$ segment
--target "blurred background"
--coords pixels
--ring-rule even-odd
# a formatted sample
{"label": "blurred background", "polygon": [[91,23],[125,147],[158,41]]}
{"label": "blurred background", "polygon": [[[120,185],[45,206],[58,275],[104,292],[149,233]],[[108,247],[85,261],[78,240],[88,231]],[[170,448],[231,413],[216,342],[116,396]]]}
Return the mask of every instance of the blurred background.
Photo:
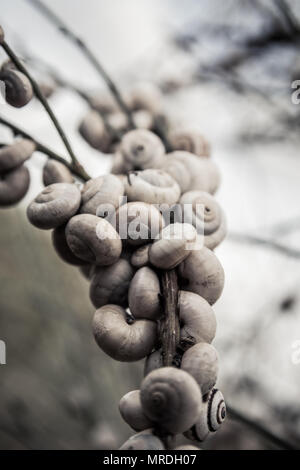
{"label": "blurred background", "polygon": [[[83,38],[123,91],[138,81],[151,81],[163,91],[163,112],[175,128],[199,128],[212,144],[212,156],[222,172],[222,185],[216,196],[227,215],[229,230],[228,238],[216,251],[224,267],[227,278],[223,295],[215,306],[218,328],[215,344],[220,356],[219,386],[233,411],[221,429],[200,447],[218,449],[245,449],[300,448],[300,206],[300,166],[299,149],[300,104],[292,104],[292,82],[300,78],[300,4],[296,1],[169,0],[86,0],[44,0],[68,25]],[[117,449],[132,432],[119,416],[118,401],[127,391],[140,387],[143,364],[118,363],[103,354],[96,345],[91,330],[91,321],[94,310],[88,296],[88,283],[77,268],[64,264],[53,251],[49,232],[39,231],[28,224],[25,212],[28,203],[42,187],[41,170],[46,158],[37,152],[28,164],[32,178],[30,191],[18,207],[0,211],[0,339],[6,342],[8,364],[0,366],[0,449]],[[0,18],[7,40],[28,63],[36,78],[50,84],[56,74],[67,82],[88,92],[106,90],[105,84],[76,47],[50,23],[26,0],[1,0]],[[78,126],[88,108],[87,103],[69,87],[56,86],[49,100],[84,166],[94,176],[106,173],[111,167],[111,157],[91,148],[78,134]],[[0,113],[64,156],[64,150],[51,123],[38,102],[34,100],[19,111],[4,104],[0,104]],[[2,126],[0,132],[1,142],[9,142],[12,138],[10,132]],[[284,442],[276,442],[274,436],[280,437]],[[7,59],[1,51],[1,62]]]}

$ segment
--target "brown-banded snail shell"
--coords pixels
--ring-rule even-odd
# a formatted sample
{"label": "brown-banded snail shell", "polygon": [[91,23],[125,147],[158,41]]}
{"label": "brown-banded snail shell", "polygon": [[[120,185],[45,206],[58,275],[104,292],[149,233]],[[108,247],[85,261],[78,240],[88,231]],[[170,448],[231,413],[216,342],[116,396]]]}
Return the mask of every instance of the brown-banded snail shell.
{"label": "brown-banded snail shell", "polygon": [[93,321],[93,330],[96,341],[99,347],[107,354],[114,359],[123,362],[130,362],[137,361],[147,356],[153,349],[157,340],[157,324],[151,320],[141,319],[136,320],[132,323],[128,324],[126,312],[122,307],[110,304],[102,307],[96,311]]}
{"label": "brown-banded snail shell", "polygon": [[143,410],[147,417],[163,430],[172,434],[175,434],[183,432],[190,428],[195,422],[202,406],[202,398],[200,389],[198,385],[191,375],[182,370],[171,367],[165,367],[155,370],[148,374],[144,379],[141,386],[141,401]]}
{"label": "brown-banded snail shell", "polygon": [[119,450],[165,450],[165,447],[162,441],[158,437],[154,435],[152,429],[148,429],[132,436],[121,446]]}
{"label": "brown-banded snail shell", "polygon": [[101,307],[107,304],[116,304],[124,307],[128,307],[128,291],[131,280],[134,274],[134,271],[130,264],[126,259],[121,258],[110,266],[97,266],[94,270],[90,287],[90,298],[94,306],[97,308]]}
{"label": "brown-banded snail shell", "polygon": [[69,220],[66,229],[66,236],[68,245],[74,254],[78,257],[89,263],[92,263],[101,266],[107,266],[116,262],[120,257],[122,249],[122,245],[120,237],[111,224],[106,220],[91,214],[81,214],[73,217]]}
{"label": "brown-banded snail shell", "polygon": [[130,426],[136,431],[141,431],[150,428],[153,424],[146,416],[143,411],[140,399],[140,390],[133,390],[122,397],[119,403],[119,410],[122,417],[126,423]]}
{"label": "brown-banded snail shell", "polygon": [[199,295],[208,301],[212,305],[217,301],[223,291],[224,283],[224,271],[220,262],[213,251],[203,246],[200,250],[192,251],[188,257],[180,264],[178,269],[179,277],[179,284],[181,289],[193,292]]}
{"label": "brown-banded snail shell", "polygon": [[68,168],[61,162],[52,160],[53,159],[48,159],[46,163],[43,168],[43,184],[46,186],[57,183],[73,183],[74,179],[72,174]]}
{"label": "brown-banded snail shell", "polygon": [[165,152],[165,150],[162,142],[157,135],[145,129],[137,129],[129,132],[124,135],[121,141],[119,151],[123,157],[124,165],[127,171],[134,170],[142,170],[152,168],[159,168],[162,164]]}
{"label": "brown-banded snail shell", "polygon": [[187,438],[193,440],[200,442],[204,441],[209,434],[209,433],[217,431],[225,419],[226,417],[226,406],[225,401],[223,395],[219,390],[214,388],[210,392],[208,397],[203,407],[200,412],[198,419],[195,424],[191,429],[184,433]]}
{"label": "brown-banded snail shell", "polygon": [[216,330],[216,318],[213,310],[209,303],[206,300],[195,293],[180,290],[178,297],[180,328],[180,349],[185,350],[196,344],[202,342],[211,343],[215,336]]}
{"label": "brown-banded snail shell", "polygon": [[3,207],[10,206],[17,203],[24,197],[28,190],[30,182],[30,175],[28,169],[23,165],[22,165],[14,169],[5,173],[0,174],[0,206]]}
{"label": "brown-banded snail shell", "polygon": [[28,218],[33,225],[41,229],[46,229],[55,228],[66,223],[77,211],[79,207],[81,198],[80,191],[76,185],[65,183],[58,183],[47,186],[31,203],[27,209],[27,214]]}
{"label": "brown-banded snail shell", "polygon": [[201,389],[203,396],[207,394],[213,387],[217,381],[218,369],[218,357],[216,349],[210,344],[203,342],[196,344],[186,351],[183,355],[181,363],[181,369],[189,373],[197,382]]}
{"label": "brown-banded snail shell", "polygon": [[135,318],[146,318],[152,320],[157,320],[161,314],[161,308],[159,299],[160,291],[160,284],[158,276],[153,270],[148,267],[141,267],[135,274],[132,279],[130,284],[128,298],[130,311]]}
{"label": "brown-banded snail shell", "polygon": [[181,193],[180,188],[176,181],[166,172],[158,169],[150,169],[129,174],[127,183],[125,188],[128,201],[139,201],[151,204],[166,204],[171,205],[176,203],[179,199]]}
{"label": "brown-banded snail shell", "polygon": [[0,72],[0,80],[5,83],[5,98],[7,103],[14,107],[20,108],[26,105],[32,99],[33,95],[32,85],[26,75],[18,70],[16,70],[9,68],[2,68]]}
{"label": "brown-banded snail shell", "polygon": [[107,130],[104,122],[102,118],[98,112],[92,109],[84,118],[81,123],[79,127],[79,132],[84,139],[88,142],[90,146],[102,152],[107,152],[109,148],[111,142],[111,138]]}
{"label": "brown-banded snail shell", "polygon": [[130,260],[131,264],[136,268],[140,268],[145,266],[149,264],[149,249],[151,245],[150,243],[136,249],[133,253]]}
{"label": "brown-banded snail shell", "polygon": [[0,172],[6,172],[18,167],[24,163],[28,159],[29,159],[36,148],[36,144],[32,141],[28,139],[22,138],[9,145],[6,145],[0,148]]}
{"label": "brown-banded snail shell", "polygon": [[201,157],[209,157],[211,152],[210,145],[203,135],[196,131],[178,131],[180,132],[175,132],[169,136],[170,146],[175,150],[181,150],[189,152]]}
{"label": "brown-banded snail shell", "polygon": [[215,199],[212,195],[203,191],[189,191],[181,196],[180,203],[183,207],[188,204],[192,205],[192,211],[190,212],[191,220],[188,221],[197,228],[198,233],[204,236],[204,245],[209,248],[213,249],[220,244],[226,235],[226,223],[225,214]]}
{"label": "brown-banded snail shell", "polygon": [[82,204],[79,212],[89,214],[98,215],[102,206],[109,204],[115,208],[119,207],[120,203],[124,194],[124,186],[121,180],[115,175],[108,174],[91,179],[87,182],[85,184],[82,189]]}

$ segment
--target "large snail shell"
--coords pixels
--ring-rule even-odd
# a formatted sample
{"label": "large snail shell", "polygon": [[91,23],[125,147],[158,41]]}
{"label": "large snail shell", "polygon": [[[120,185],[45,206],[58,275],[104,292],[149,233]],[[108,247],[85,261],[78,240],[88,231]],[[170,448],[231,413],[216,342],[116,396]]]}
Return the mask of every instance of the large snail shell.
{"label": "large snail shell", "polygon": [[63,183],[57,183],[47,186],[31,203],[27,209],[27,215],[31,223],[35,226],[41,229],[46,229],[55,228],[66,223],[77,211],[79,207],[81,198],[80,192],[77,186],[73,184]]}
{"label": "large snail shell", "polygon": [[218,369],[218,357],[216,349],[210,344],[202,342],[193,346],[184,353],[181,362],[181,369],[189,373],[196,381],[201,388],[202,394],[203,396],[211,390],[217,381]]}
{"label": "large snail shell", "polygon": [[202,405],[202,398],[200,388],[192,376],[182,370],[171,367],[164,367],[153,371],[146,376],[143,381],[141,387],[141,401],[144,412],[150,420],[157,423],[158,427],[172,434],[184,432],[194,424]]}
{"label": "large snail shell", "polygon": [[196,248],[195,244],[197,241],[197,233],[194,227],[189,224],[174,223],[166,226],[160,233],[157,240],[153,243],[149,250],[149,261],[154,266],[161,269],[171,269],[180,264],[183,260],[187,258],[193,249]]}
{"label": "large snail shell", "polygon": [[190,191],[182,195],[180,202],[183,207],[188,204],[192,204],[192,211],[188,212],[191,217],[190,223],[195,226],[199,234],[200,235],[204,235],[204,245],[212,250],[218,245],[219,245],[226,235],[226,221],[224,212],[212,195],[203,191]]}
{"label": "large snail shell", "polygon": [[3,68],[0,73],[0,78],[5,84],[5,98],[7,103],[14,107],[20,108],[24,106],[31,100],[33,96],[33,92],[31,84],[27,76],[20,71],[8,68]]}
{"label": "large snail shell", "polygon": [[163,366],[162,352],[160,348],[159,350],[154,351],[146,358],[144,366],[144,377],[154,370],[164,367]]}
{"label": "large snail shell", "polygon": [[107,304],[116,304],[124,307],[128,307],[128,291],[131,280],[134,274],[134,271],[129,262],[125,259],[120,258],[118,261],[110,266],[96,267],[94,271],[90,287],[90,298],[94,306],[97,308],[101,307]]}
{"label": "large snail shell", "polygon": [[183,131],[179,132],[175,132],[169,136],[169,140],[171,147],[175,150],[181,150],[189,152],[201,157],[209,157],[211,152],[210,145],[203,135],[196,131]]}
{"label": "large snail shell", "polygon": [[176,181],[166,172],[158,169],[149,169],[143,171],[130,174],[125,188],[128,201],[139,201],[154,204],[167,204],[171,205],[176,203],[179,199],[181,193],[180,188]]}
{"label": "large snail shell", "polygon": [[49,159],[48,159],[43,169],[43,182],[46,187],[52,184],[59,183],[74,183],[74,178],[70,171],[63,163]]}
{"label": "large snail shell", "polygon": [[24,197],[28,190],[30,182],[30,175],[28,170],[25,166],[21,165],[15,169],[0,175],[0,206],[3,207],[9,206],[17,203]]}
{"label": "large snail shell", "polygon": [[139,320],[135,320],[132,324],[127,323],[126,311],[122,307],[115,305],[106,305],[97,310],[94,316],[93,323],[93,330],[96,341],[99,347],[107,354],[116,360],[124,362],[130,362],[137,361],[147,356],[153,349],[157,340],[157,326],[155,322],[143,319]]}
{"label": "large snail shell", "polygon": [[120,448],[119,450],[165,450],[165,447],[162,441],[158,437],[154,435],[151,429],[143,431],[130,437]]}
{"label": "large snail shell", "polygon": [[179,316],[181,329],[180,330],[180,348],[185,350],[197,343],[204,342],[211,343],[215,336],[216,330],[216,318],[213,310],[206,300],[193,292],[179,291],[178,301],[179,307]]}
{"label": "large snail shell", "polygon": [[132,265],[136,268],[140,268],[145,266],[149,264],[149,249],[151,245],[152,244],[147,244],[136,249],[133,253],[130,261]]}
{"label": "large snail shell", "polygon": [[85,261],[75,256],[69,247],[67,243],[65,231],[66,225],[62,225],[54,229],[52,233],[52,242],[54,247],[56,251],[59,256],[63,261],[72,265],[79,266],[85,265]]}
{"label": "large snail shell", "polygon": [[191,179],[192,179],[189,171],[183,162],[173,158],[172,154],[166,154],[163,164],[163,170],[170,174],[179,185],[182,193],[187,192],[190,187]]}
{"label": "large snail shell", "polygon": [[84,118],[81,123],[79,127],[79,132],[84,139],[94,148],[103,152],[107,152],[109,148],[111,142],[111,138],[109,134],[106,129],[105,124],[102,118],[98,112],[92,109]]}
{"label": "large snail shell", "polygon": [[130,311],[135,318],[144,318],[152,320],[158,319],[161,315],[161,310],[159,298],[160,292],[160,284],[158,276],[153,270],[148,267],[141,267],[135,274],[130,284],[128,299]]}
{"label": "large snail shell", "polygon": [[120,257],[122,249],[122,245],[120,237],[111,224],[106,220],[91,214],[82,214],[72,217],[69,221],[66,228],[66,236],[68,245],[74,254],[88,263],[95,264],[99,266],[108,266],[116,262]]}
{"label": "large snail shell", "polygon": [[211,305],[215,303],[221,295],[224,285],[224,271],[215,253],[203,246],[200,250],[192,251],[188,257],[179,265],[179,282],[181,289],[193,292],[206,299]]}
{"label": "large snail shell", "polygon": [[127,170],[142,170],[150,168],[159,168],[162,164],[165,151],[163,144],[157,135],[145,129],[136,129],[125,134],[122,139],[119,150],[121,153]]}
{"label": "large snail shell", "polygon": [[218,430],[218,429],[226,418],[226,405],[222,393],[217,389],[212,389],[204,406],[199,415],[198,419],[195,424],[191,429],[184,433],[188,439],[195,440],[199,442],[203,442],[206,439],[210,432],[214,432]]}
{"label": "large snail shell", "polygon": [[16,168],[24,163],[27,159],[31,157],[32,153],[35,151],[36,147],[35,143],[28,139],[21,139],[16,141],[12,144],[3,146],[0,150],[0,172],[5,172]]}
{"label": "large snail shell", "polygon": [[122,417],[126,423],[130,426],[136,431],[141,431],[150,428],[153,424],[146,416],[143,411],[140,399],[140,390],[135,390],[128,393],[122,397],[119,403],[119,410]]}
{"label": "large snail shell", "polygon": [[124,191],[124,186],[121,180],[117,176],[108,174],[90,180],[83,186],[82,193],[82,205],[80,209],[80,213],[87,213],[95,215],[98,215],[98,211],[102,205],[111,204],[115,208],[119,207]]}

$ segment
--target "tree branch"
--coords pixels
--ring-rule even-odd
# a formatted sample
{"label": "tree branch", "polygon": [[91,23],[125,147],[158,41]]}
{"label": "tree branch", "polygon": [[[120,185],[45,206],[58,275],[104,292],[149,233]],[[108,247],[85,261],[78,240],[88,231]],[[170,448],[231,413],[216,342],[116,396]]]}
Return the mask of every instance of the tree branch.
{"label": "tree branch", "polygon": [[161,275],[162,296],[162,300],[164,315],[161,324],[160,336],[162,347],[162,357],[164,366],[173,366],[174,364],[177,347],[179,343],[180,335],[178,308],[178,291],[177,274],[175,269],[163,271]]}

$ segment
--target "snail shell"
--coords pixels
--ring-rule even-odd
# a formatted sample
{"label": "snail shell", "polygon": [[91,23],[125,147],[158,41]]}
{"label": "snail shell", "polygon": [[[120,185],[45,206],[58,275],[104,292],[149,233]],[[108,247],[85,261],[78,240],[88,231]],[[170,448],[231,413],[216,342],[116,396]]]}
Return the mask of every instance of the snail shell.
{"label": "snail shell", "polygon": [[98,112],[92,109],[84,118],[81,123],[79,127],[79,132],[84,139],[90,144],[90,146],[102,152],[106,152],[109,148],[111,142],[111,138],[109,134],[106,129],[105,124],[102,118]]}
{"label": "snail shell", "polygon": [[164,171],[156,169],[149,169],[139,172],[129,174],[127,183],[125,188],[128,201],[139,201],[151,204],[167,204],[171,205],[176,203],[179,199],[181,193],[180,188],[176,181],[167,173]]}
{"label": "snail shell", "polygon": [[25,166],[21,165],[21,166],[0,175],[0,206],[3,207],[10,206],[17,203],[24,197],[28,190],[30,182],[30,175],[28,170]]}
{"label": "snail shell", "polygon": [[133,119],[135,124],[137,128],[142,129],[146,129],[150,130],[153,128],[154,124],[154,118],[152,114],[148,111],[143,109],[139,110],[138,110],[133,113]]}
{"label": "snail shell", "polygon": [[169,225],[162,230],[159,235],[159,240],[155,241],[149,250],[149,261],[154,266],[161,269],[171,269],[177,266],[185,259],[186,259],[194,248],[197,240],[197,233],[194,227],[189,224],[174,223]]}
{"label": "snail shell", "polygon": [[52,242],[54,247],[56,251],[59,256],[63,261],[72,265],[78,266],[85,265],[85,261],[75,256],[69,247],[67,243],[65,231],[66,225],[62,225],[54,229],[52,233]]}
{"label": "snail shell", "polygon": [[135,274],[130,284],[128,299],[129,301],[129,307],[132,314],[135,318],[146,318],[152,320],[157,320],[161,315],[161,308],[159,299],[160,291],[160,284],[158,276],[153,270],[148,267],[141,267]]}
{"label": "snail shell", "polygon": [[133,111],[142,110],[148,110],[150,113],[155,114],[159,113],[161,111],[162,95],[158,87],[150,82],[140,82],[133,87],[130,91],[127,97],[127,102],[129,106]]}
{"label": "snail shell", "polygon": [[66,234],[67,242],[70,248],[75,255],[86,262],[95,264],[101,266],[107,266],[116,262],[121,255],[122,247],[121,239],[111,224],[105,220],[90,214],[82,214],[72,217],[69,221],[66,228]]}
{"label": "snail shell", "polygon": [[90,287],[90,298],[94,306],[97,308],[101,307],[107,304],[117,304],[127,308],[128,304],[128,291],[131,280],[134,274],[133,269],[128,261],[121,258],[110,266],[96,267],[94,270]]}
{"label": "snail shell", "polygon": [[107,120],[110,127],[117,133],[124,133],[128,128],[128,121],[127,117],[124,113],[120,111],[115,111],[117,112],[112,113],[107,116]]}
{"label": "snail shell", "polygon": [[132,203],[125,204],[118,208],[116,214],[116,224],[117,230],[123,240],[125,240],[132,245],[141,245],[146,243],[155,238],[160,231],[164,227],[164,222],[161,214],[155,206],[141,202],[130,202]]}
{"label": "snail shell", "polygon": [[43,169],[43,184],[46,186],[57,183],[74,183],[74,178],[70,171],[63,163],[49,159],[48,159]]}
{"label": "snail shell", "polygon": [[36,144],[28,139],[21,139],[16,141],[12,144],[3,146],[0,150],[0,172],[6,172],[18,167],[24,163],[28,159],[29,159],[36,148]]}
{"label": "snail shell", "polygon": [[180,451],[187,450],[193,450],[200,451],[201,449],[197,447],[192,445],[186,444],[187,445],[182,445],[174,448],[173,450],[182,450]]}
{"label": "snail shell", "polygon": [[119,207],[121,201],[124,194],[124,186],[121,180],[117,176],[108,174],[110,175],[104,175],[90,180],[83,186],[82,193],[82,205],[79,212],[98,215],[98,208],[103,205],[110,204],[116,208]]}
{"label": "snail shell", "polygon": [[135,390],[128,393],[122,397],[119,403],[119,410],[122,417],[126,423],[130,426],[136,431],[141,431],[150,428],[153,424],[146,416],[143,411],[141,404],[140,397],[140,390]]}
{"label": "snail shell", "polygon": [[218,357],[216,349],[210,344],[202,342],[196,344],[186,351],[183,355],[181,363],[181,369],[189,373],[196,381],[201,388],[202,394],[203,396],[211,390],[217,381],[218,369]]}
{"label": "snail shell", "polygon": [[142,170],[152,168],[159,168],[162,164],[165,151],[163,144],[159,137],[155,134],[145,129],[136,129],[125,134],[122,139],[119,150],[123,158],[125,168],[129,171],[132,170]]}
{"label": "snail shell", "polygon": [[154,422],[163,430],[172,434],[175,434],[183,432],[190,428],[195,422],[202,406],[202,398],[200,389],[198,385],[191,375],[182,370],[171,367],[164,367],[155,370],[148,374],[144,379],[141,386],[141,401],[144,412],[149,419]]}
{"label": "snail shell", "polygon": [[7,103],[14,107],[20,108],[24,106],[31,100],[33,96],[33,92],[31,84],[27,76],[18,70],[16,70],[9,68],[2,68],[0,74],[0,78],[5,84],[5,98]]}
{"label": "snail shell", "polygon": [[204,407],[202,408],[197,421],[193,427],[188,431],[184,433],[187,438],[195,441],[203,442],[209,434],[211,432],[217,431],[226,418],[226,405],[222,393],[217,389],[212,389],[208,397]]}
{"label": "snail shell", "polygon": [[149,249],[151,245],[152,244],[147,244],[136,249],[133,253],[130,260],[132,265],[136,268],[140,268],[145,266],[148,265],[149,261]]}
{"label": "snail shell", "polygon": [[144,319],[135,320],[131,325],[127,323],[126,311],[122,307],[110,304],[102,307],[96,311],[93,321],[93,330],[96,341],[99,347],[107,354],[114,359],[123,362],[130,362],[137,361],[147,356],[152,350],[157,340],[157,326],[155,322]]}
{"label": "snail shell", "polygon": [[181,329],[180,332],[180,347],[183,351],[196,344],[202,342],[211,343],[215,336],[216,330],[216,318],[213,309],[205,299],[194,293],[180,290],[178,295],[179,315]]}
{"label": "snail shell", "polygon": [[209,248],[213,249],[222,242],[226,235],[226,230],[227,232],[225,214],[213,196],[208,193],[201,191],[190,191],[182,195],[180,202],[183,206],[187,204],[192,204],[192,209],[191,220],[188,221],[196,227],[199,234],[204,235],[204,245]]}
{"label": "snail shell", "polygon": [[81,198],[80,192],[77,186],[73,184],[63,183],[57,183],[47,186],[31,203],[27,209],[27,215],[30,222],[35,226],[41,229],[46,229],[55,228],[66,223],[77,211],[79,207]]}
{"label": "snail shell", "polygon": [[158,437],[154,435],[152,430],[150,428],[149,430],[143,431],[130,437],[120,448],[119,450],[165,450],[165,447],[162,441]]}
{"label": "snail shell", "polygon": [[124,162],[122,154],[118,152],[116,152],[113,156],[112,162],[111,173],[115,175],[118,175],[119,178],[125,182],[125,178],[122,178],[127,171],[128,171]]}
{"label": "snail shell", "polygon": [[211,152],[210,145],[203,135],[196,131],[182,131],[178,132],[175,132],[169,136],[169,140],[171,147],[175,150],[181,150],[189,152],[201,157],[209,157]]}
{"label": "snail shell", "polygon": [[91,96],[89,100],[91,107],[99,112],[99,114],[103,113],[104,114],[109,114],[118,111],[118,106],[115,100],[110,93],[102,92]]}
{"label": "snail shell", "polygon": [[199,295],[208,301],[212,305],[217,301],[223,291],[224,283],[224,271],[215,253],[203,246],[200,250],[192,251],[188,257],[179,265],[179,283],[181,289],[193,292]]}
{"label": "snail shell", "polygon": [[146,358],[144,368],[144,377],[154,370],[157,369],[162,368],[163,366],[162,352],[161,349],[159,350],[154,351]]}
{"label": "snail shell", "polygon": [[172,153],[170,154],[166,154],[163,165],[162,169],[172,176],[179,185],[182,193],[186,192],[190,188],[191,180],[192,179],[189,171],[183,162],[172,158]]}

